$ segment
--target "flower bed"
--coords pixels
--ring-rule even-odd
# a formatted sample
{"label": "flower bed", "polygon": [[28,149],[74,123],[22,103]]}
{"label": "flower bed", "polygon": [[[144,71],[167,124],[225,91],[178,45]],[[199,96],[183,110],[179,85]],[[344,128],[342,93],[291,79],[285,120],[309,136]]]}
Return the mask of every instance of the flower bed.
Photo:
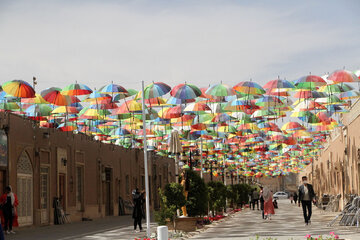
{"label": "flower bed", "polygon": [[217,221],[226,217],[223,215],[217,215],[213,217],[204,217],[203,220],[204,222],[208,222],[210,223],[214,221]]}
{"label": "flower bed", "polygon": [[330,236],[326,236],[320,235],[318,237],[314,237],[310,234],[308,234],[305,236],[307,240],[338,240],[339,238],[339,236],[333,232],[328,233],[330,234]]}

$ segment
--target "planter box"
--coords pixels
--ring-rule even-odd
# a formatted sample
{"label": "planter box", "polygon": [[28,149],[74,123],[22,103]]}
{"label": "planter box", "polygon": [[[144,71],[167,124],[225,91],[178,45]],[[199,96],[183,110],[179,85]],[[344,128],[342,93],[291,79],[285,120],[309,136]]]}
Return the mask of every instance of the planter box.
{"label": "planter box", "polygon": [[[201,221],[204,219],[201,217],[186,217],[182,218],[177,218],[176,221],[176,226],[177,230],[180,230],[186,232],[192,232],[196,230],[197,228],[197,221]],[[173,223],[174,222],[167,222],[167,227],[168,225],[169,230],[174,230]]]}

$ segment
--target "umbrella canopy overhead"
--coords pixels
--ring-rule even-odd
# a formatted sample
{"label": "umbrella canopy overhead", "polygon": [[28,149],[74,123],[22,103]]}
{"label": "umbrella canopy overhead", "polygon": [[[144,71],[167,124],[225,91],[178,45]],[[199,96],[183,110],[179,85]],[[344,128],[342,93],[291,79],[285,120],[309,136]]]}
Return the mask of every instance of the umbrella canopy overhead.
{"label": "umbrella canopy overhead", "polygon": [[[309,164],[318,153],[331,131],[342,126],[341,119],[337,115],[347,113],[352,100],[360,97],[360,93],[354,90],[356,87],[354,83],[359,81],[360,71],[352,72],[345,70],[338,70],[327,76],[308,75],[292,81],[277,79],[269,81],[262,87],[254,81],[245,81],[232,86],[221,83],[201,88],[192,84],[180,84],[172,88],[164,82],[151,82],[144,90],[144,121],[141,100],[141,92],[133,89],[126,89],[121,85],[114,83],[104,86],[97,91],[93,91],[85,85],[79,83],[71,84],[62,89],[53,87],[44,90],[38,95],[27,82],[15,80],[3,84],[3,90],[0,94],[0,111],[12,112],[36,121],[41,127],[57,127],[61,131],[73,131],[93,136],[106,143],[120,145],[126,148],[142,148],[144,144],[144,134],[148,137],[147,142],[150,150],[162,156],[174,157],[174,154],[188,154],[189,149],[199,151],[202,146],[204,161],[216,162],[224,168],[246,177],[270,177],[288,174],[292,172],[296,173]],[[198,171],[208,172],[208,169],[199,165],[195,166]],[[145,122],[147,128],[142,127]],[[221,175],[222,171],[215,173]]]}

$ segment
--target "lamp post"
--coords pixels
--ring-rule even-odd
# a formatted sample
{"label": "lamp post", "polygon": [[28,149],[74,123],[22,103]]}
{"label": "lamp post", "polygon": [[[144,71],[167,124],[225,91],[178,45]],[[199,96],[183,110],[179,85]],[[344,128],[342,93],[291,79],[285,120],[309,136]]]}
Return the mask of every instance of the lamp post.
{"label": "lamp post", "polygon": [[147,146],[146,127],[146,122],[145,103],[144,85],[144,81],[142,81],[142,109],[143,129],[143,135],[144,159],[145,180],[145,190],[146,196],[145,200],[146,206],[146,224],[147,228],[146,233],[147,233],[147,237],[150,238],[150,215],[149,196],[149,184],[148,179],[149,181],[148,174],[148,170],[147,151]]}

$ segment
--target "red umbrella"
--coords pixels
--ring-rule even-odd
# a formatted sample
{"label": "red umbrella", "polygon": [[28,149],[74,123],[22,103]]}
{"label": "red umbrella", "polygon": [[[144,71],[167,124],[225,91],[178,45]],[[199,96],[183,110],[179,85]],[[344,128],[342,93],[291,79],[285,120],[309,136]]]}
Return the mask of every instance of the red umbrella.
{"label": "red umbrella", "polygon": [[63,95],[60,88],[52,87],[47,89],[46,89],[41,92],[41,96],[48,102],[55,105],[60,106],[67,106],[71,104],[71,103],[78,102],[78,100],[77,98],[73,96]]}
{"label": "red umbrella", "polygon": [[360,80],[354,73],[346,70],[337,70],[335,71],[329,75],[328,80],[330,80],[334,82],[334,83],[349,82],[359,82]]}

